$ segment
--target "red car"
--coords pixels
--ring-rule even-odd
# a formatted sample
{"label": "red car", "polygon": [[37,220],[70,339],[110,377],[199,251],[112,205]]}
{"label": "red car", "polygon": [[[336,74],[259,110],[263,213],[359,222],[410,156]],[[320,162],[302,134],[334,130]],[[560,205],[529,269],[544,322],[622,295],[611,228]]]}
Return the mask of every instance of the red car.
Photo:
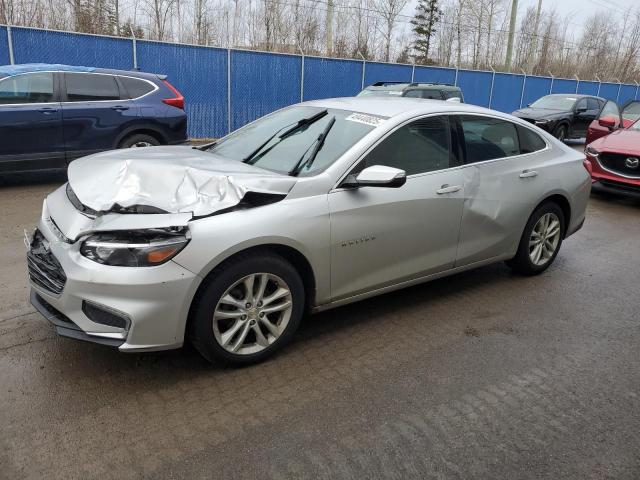
{"label": "red car", "polygon": [[[640,101],[629,102],[621,112],[614,102],[607,102],[598,119],[593,122],[589,129],[590,136],[587,137],[586,155],[589,165],[594,189],[627,194],[640,197],[640,119]],[[603,115],[602,113],[608,108],[609,110]]]}

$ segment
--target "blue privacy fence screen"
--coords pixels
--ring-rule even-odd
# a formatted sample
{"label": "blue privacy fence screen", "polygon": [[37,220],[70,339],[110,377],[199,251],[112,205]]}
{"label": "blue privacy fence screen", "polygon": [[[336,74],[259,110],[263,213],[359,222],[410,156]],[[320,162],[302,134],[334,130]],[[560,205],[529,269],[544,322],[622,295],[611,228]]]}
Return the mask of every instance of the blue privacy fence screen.
{"label": "blue privacy fence screen", "polygon": [[520,108],[549,93],[580,93],[596,95],[621,103],[640,98],[638,85],[584,80],[438,67],[326,58],[168,43],[18,27],[0,26],[0,65],[11,63],[10,39],[15,63],[57,63],[129,70],[135,68],[167,75],[169,80],[185,97],[187,113],[189,117],[189,135],[194,138],[216,138],[274,110],[305,100],[355,95],[365,86],[379,81],[428,82],[455,84],[462,89],[466,102],[507,112]]}

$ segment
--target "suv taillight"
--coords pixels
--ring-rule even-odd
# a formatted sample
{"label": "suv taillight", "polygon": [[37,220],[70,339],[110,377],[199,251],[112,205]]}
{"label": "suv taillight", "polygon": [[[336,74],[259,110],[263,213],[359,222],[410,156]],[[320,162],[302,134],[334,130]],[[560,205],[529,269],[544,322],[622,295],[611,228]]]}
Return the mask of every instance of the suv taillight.
{"label": "suv taillight", "polygon": [[175,95],[175,97],[168,98],[161,100],[166,104],[180,109],[184,109],[184,98],[182,94],[166,80],[163,80],[163,82]]}

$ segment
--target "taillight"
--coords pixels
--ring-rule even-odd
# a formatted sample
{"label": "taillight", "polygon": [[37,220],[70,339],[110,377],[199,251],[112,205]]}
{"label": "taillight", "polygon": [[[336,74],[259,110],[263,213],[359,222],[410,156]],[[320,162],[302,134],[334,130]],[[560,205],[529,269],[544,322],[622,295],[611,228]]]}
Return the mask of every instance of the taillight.
{"label": "taillight", "polygon": [[184,109],[184,98],[182,94],[166,80],[163,80],[163,82],[175,95],[175,97],[165,99],[161,100],[166,104],[180,109]]}
{"label": "taillight", "polygon": [[593,171],[593,167],[589,159],[585,158],[583,161],[583,164],[585,168],[588,172],[590,176],[592,175]]}

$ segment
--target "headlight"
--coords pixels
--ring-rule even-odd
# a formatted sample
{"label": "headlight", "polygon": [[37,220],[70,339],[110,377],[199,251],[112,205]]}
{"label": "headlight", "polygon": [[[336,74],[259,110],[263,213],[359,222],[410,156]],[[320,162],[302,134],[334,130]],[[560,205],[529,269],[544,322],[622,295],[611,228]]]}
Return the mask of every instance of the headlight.
{"label": "headlight", "polygon": [[599,151],[592,147],[588,146],[586,146],[585,151],[586,154],[591,156],[597,159],[600,153]]}
{"label": "headlight", "polygon": [[86,238],[81,245],[80,251],[83,256],[98,263],[115,266],[142,267],[159,265],[168,261],[184,248],[189,241],[188,231],[184,229],[151,229],[140,231],[118,232],[101,233],[92,235]]}

